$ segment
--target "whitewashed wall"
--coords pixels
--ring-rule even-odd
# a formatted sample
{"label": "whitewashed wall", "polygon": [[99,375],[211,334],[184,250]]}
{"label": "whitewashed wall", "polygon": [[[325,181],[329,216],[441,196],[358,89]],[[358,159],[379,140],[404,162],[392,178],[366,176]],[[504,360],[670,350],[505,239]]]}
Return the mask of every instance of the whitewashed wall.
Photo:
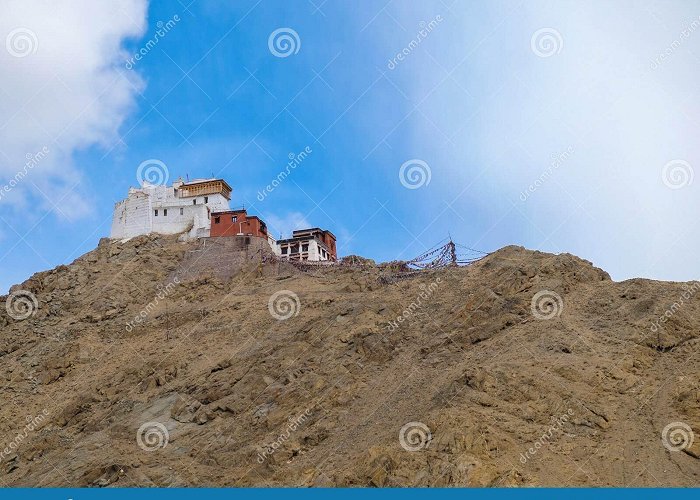
{"label": "whitewashed wall", "polygon": [[[178,234],[189,230],[190,237],[208,236],[210,228],[210,220],[207,208],[211,211],[220,211],[229,210],[229,202],[222,194],[207,195],[206,205],[204,196],[193,198],[178,198],[175,194],[174,188],[167,186],[156,186],[145,184],[143,188],[138,189],[130,188],[128,197],[115,205],[110,238],[120,239],[129,238],[153,232],[163,234]],[[192,203],[196,198],[197,204]],[[154,214],[158,209],[158,216]]]}
{"label": "whitewashed wall", "polygon": [[127,238],[151,232],[150,215],[150,199],[148,194],[138,192],[130,194],[128,198],[117,203],[114,208],[111,235],[112,238]]}

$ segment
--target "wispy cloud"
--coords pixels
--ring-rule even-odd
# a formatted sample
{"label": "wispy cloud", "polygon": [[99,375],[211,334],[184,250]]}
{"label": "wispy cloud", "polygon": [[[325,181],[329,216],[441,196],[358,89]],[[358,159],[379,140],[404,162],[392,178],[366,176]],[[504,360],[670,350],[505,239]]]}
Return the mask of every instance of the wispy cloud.
{"label": "wispy cloud", "polygon": [[[460,195],[452,207],[461,214],[477,208],[494,246],[514,242],[549,251],[569,251],[594,261],[618,279],[639,276],[685,280],[700,272],[693,250],[700,244],[700,231],[694,218],[700,209],[699,182],[692,183],[692,168],[700,170],[700,146],[696,139],[700,131],[697,113],[698,92],[695,82],[700,32],[688,28],[700,13],[687,2],[678,1],[661,4],[515,2],[485,8],[479,17],[455,4],[431,38],[391,75],[415,103],[428,99],[419,109],[430,118],[410,121],[416,148],[434,165],[445,165],[434,172],[432,187],[440,189],[449,201]],[[683,40],[661,66],[654,59],[678,38]],[[410,26],[418,20],[415,13],[405,9],[399,22]],[[673,170],[678,179],[664,179],[673,169],[663,168],[670,162],[684,167]],[[430,2],[434,12],[444,12],[443,2]],[[433,74],[419,69],[424,65],[444,69]]]}
{"label": "wispy cloud", "polygon": [[[21,0],[7,0],[0,5],[0,72],[3,76],[0,85],[0,181],[0,185],[13,184],[0,201],[0,213],[24,211],[31,206],[54,211],[57,216],[73,219],[87,214],[90,209],[89,176],[100,174],[100,166],[95,164],[83,165],[75,163],[74,156],[76,152],[93,145],[112,145],[118,138],[118,130],[135,103],[135,96],[144,86],[136,73],[124,70],[125,53],[122,45],[125,39],[143,35],[146,24],[147,0],[117,0],[108,3],[85,0],[64,0],[29,2]],[[27,159],[45,149],[49,152],[34,167],[26,168]]]}
{"label": "wispy cloud", "polygon": [[268,226],[269,230],[273,237],[278,238],[281,236],[284,238],[290,237],[293,230],[303,229],[313,227],[301,212],[291,212],[281,216],[273,214],[265,214],[264,219]]}

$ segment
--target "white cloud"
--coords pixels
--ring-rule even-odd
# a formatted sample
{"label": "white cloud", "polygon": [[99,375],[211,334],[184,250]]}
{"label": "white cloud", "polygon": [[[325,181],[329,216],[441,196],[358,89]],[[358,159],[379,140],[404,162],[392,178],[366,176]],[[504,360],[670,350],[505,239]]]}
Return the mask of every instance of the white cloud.
{"label": "white cloud", "polygon": [[[76,218],[85,215],[90,207],[83,195],[88,192],[84,176],[87,171],[99,175],[99,165],[76,165],[73,158],[75,152],[95,144],[110,147],[117,138],[118,129],[134,106],[134,94],[143,85],[137,74],[124,68],[126,57],[121,45],[126,38],[142,36],[146,26],[147,0],[112,0],[106,3],[89,0],[4,0],[0,6],[0,152],[0,213],[39,206],[45,211],[53,208],[52,202],[62,200],[56,214],[60,217]],[[26,167],[27,155],[33,156],[47,147],[48,153],[32,166]]]}
{"label": "white cloud", "polygon": [[[465,213],[469,203],[481,204],[480,218],[492,234],[501,234],[500,244],[511,242],[549,251],[569,251],[594,261],[618,279],[639,276],[667,279],[694,279],[700,271],[700,263],[694,257],[700,238],[696,215],[700,209],[700,181],[673,191],[662,180],[664,165],[674,160],[684,160],[700,175],[700,161],[697,74],[700,30],[689,28],[692,22],[700,26],[699,11],[686,1],[664,2],[662,10],[655,4],[578,2],[574,3],[539,1],[488,7],[476,18],[469,9],[453,6],[447,13],[442,2],[431,2],[432,9],[446,18],[421,48],[433,55],[416,53],[392,76],[416,103],[430,96],[421,108],[435,123],[419,119],[412,121],[414,139],[434,165],[449,165],[449,187],[457,193],[465,186],[472,186],[454,206]],[[541,29],[555,30],[563,42],[547,58],[533,50],[531,37]],[[559,156],[571,150],[566,160],[523,202],[520,195],[550,168],[553,156]],[[409,26],[421,19],[413,12],[402,12],[402,24]],[[433,171],[433,185],[441,185],[440,168]],[[434,68],[436,58],[444,70],[427,71],[421,68]]]}

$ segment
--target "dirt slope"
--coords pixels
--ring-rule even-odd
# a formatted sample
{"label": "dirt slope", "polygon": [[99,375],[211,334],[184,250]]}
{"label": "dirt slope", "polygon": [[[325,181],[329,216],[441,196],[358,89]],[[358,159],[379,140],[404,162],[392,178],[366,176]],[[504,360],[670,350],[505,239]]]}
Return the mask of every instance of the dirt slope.
{"label": "dirt slope", "polygon": [[[468,268],[445,269],[386,284],[389,270],[355,258],[355,266],[304,271],[275,263],[262,246],[240,242],[179,243],[171,238],[144,237],[122,243],[105,241],[69,266],[38,274],[10,292],[31,291],[39,304],[25,320],[0,314],[0,484],[13,486],[366,485],[370,486],[602,485],[696,485],[700,476],[700,438],[689,441],[700,428],[699,376],[700,285],[634,280],[616,284],[604,272],[571,255],[551,255],[508,246]],[[26,310],[16,303],[12,315],[19,318]]]}

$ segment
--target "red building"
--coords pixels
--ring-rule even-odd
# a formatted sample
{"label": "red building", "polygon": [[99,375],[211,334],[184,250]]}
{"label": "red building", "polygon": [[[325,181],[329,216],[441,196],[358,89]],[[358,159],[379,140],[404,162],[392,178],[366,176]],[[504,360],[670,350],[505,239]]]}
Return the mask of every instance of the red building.
{"label": "red building", "polygon": [[294,231],[291,238],[275,241],[269,234],[265,222],[256,216],[248,215],[245,209],[218,211],[210,214],[210,237],[253,236],[263,238],[267,240],[275,254],[286,260],[311,261],[337,261],[336,238],[330,231],[317,228],[312,228]]}
{"label": "red building", "polygon": [[254,236],[268,238],[268,232],[265,222],[256,216],[249,216],[244,208],[238,210],[234,210],[219,212],[213,212],[211,215],[211,224],[210,237],[218,237],[242,235]]}

